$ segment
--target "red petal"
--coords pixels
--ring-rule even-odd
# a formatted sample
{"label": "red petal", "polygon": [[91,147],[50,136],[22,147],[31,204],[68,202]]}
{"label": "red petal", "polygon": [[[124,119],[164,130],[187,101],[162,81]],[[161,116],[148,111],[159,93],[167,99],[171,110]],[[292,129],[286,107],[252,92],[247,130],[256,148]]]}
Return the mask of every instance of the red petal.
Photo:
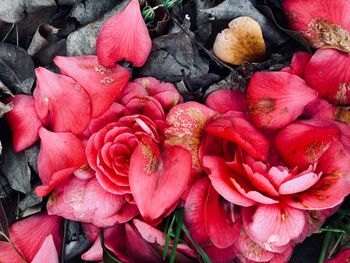
{"label": "red petal", "polygon": [[23,259],[21,257],[16,251],[13,246],[9,243],[8,242],[0,241],[0,258],[2,263],[23,263]]}
{"label": "red petal", "polygon": [[232,90],[227,90],[223,89],[214,92],[210,94],[207,98],[205,102],[206,105],[211,108],[218,112],[223,114],[229,111],[237,111],[246,112],[247,108],[245,100],[245,96],[243,92]]}
{"label": "red petal", "polygon": [[[350,9],[350,3],[346,0],[285,0],[283,3],[283,8],[289,21],[290,27],[294,30],[300,31],[314,48],[327,47],[328,41],[332,42],[332,34],[329,38],[330,33],[322,31],[328,27],[324,28],[318,26],[317,22],[322,22],[330,24],[334,24],[341,27],[349,32],[350,30],[350,22],[347,11]],[[325,41],[319,41],[323,39]]]}
{"label": "red petal", "polygon": [[324,50],[319,50],[315,53],[306,67],[305,72],[305,81],[323,97],[336,104],[341,104],[345,105],[350,103],[350,93],[349,89],[350,81],[350,70],[348,66],[350,62],[350,58],[348,55],[333,49],[328,49]]}
{"label": "red petal", "polygon": [[237,144],[245,150],[249,154],[254,158],[260,160],[266,160],[269,149],[269,143],[267,139],[251,124],[245,119],[237,115],[233,112],[229,112],[221,117],[208,122],[205,127],[205,131],[211,134],[233,142]]}
{"label": "red petal", "polygon": [[39,137],[38,131],[42,124],[38,115],[35,109],[34,100],[32,96],[20,94],[8,100],[13,102],[13,108],[10,112],[6,114],[6,118],[10,125],[13,133],[13,143],[15,151],[18,152],[23,150],[35,143]]}
{"label": "red petal", "polygon": [[[150,137],[144,137],[134,151],[131,157],[129,171],[129,180],[131,191],[142,216],[149,221],[157,219],[179,200],[186,188],[191,176],[191,157],[189,152],[180,147],[166,147],[162,153]],[[179,176],[178,170],[181,170],[181,176]]]}
{"label": "red petal", "polygon": [[30,263],[34,257],[42,246],[44,241],[48,235],[52,234],[54,241],[55,247],[61,247],[62,242],[61,229],[61,225],[62,219],[56,216],[49,216],[45,213],[41,213],[30,217],[17,222],[10,226],[10,236],[12,241],[16,247]]}
{"label": "red petal", "polygon": [[132,62],[135,67],[141,67],[146,61],[151,50],[152,44],[147,27],[141,14],[139,2],[136,0],[132,0],[124,10],[111,17],[102,27],[97,38],[96,47],[96,52],[100,63],[106,67],[110,67],[114,66],[114,63],[123,60]]}
{"label": "red petal", "polygon": [[289,205],[299,209],[315,210],[331,208],[341,203],[345,197],[350,193],[350,183],[349,179],[350,169],[350,157],[344,150],[343,146],[338,142],[333,142],[326,152],[322,156],[318,161],[317,172],[322,172],[322,177],[316,184],[306,191],[302,193],[290,196],[285,200]]}
{"label": "red petal", "polygon": [[117,97],[120,92],[126,85],[130,77],[130,72],[124,68],[116,64],[113,68],[106,68],[98,64],[97,57],[95,56],[90,56],[68,57],[56,56],[54,60],[55,64],[59,67],[62,73],[72,78],[80,84],[90,97],[92,109],[92,117],[95,118],[103,114],[110,107]]}
{"label": "red petal", "polygon": [[213,186],[217,192],[227,200],[235,204],[242,206],[250,206],[255,204],[256,202],[242,195],[236,188],[232,183],[232,179],[237,177],[234,171],[229,168],[226,164],[225,160],[219,157],[209,156],[205,156],[203,159],[203,165],[210,170],[209,177]]}
{"label": "red petal", "polygon": [[233,245],[229,247],[224,249],[220,249],[212,245],[213,246],[210,246],[203,248],[206,254],[207,254],[210,259],[212,263],[218,263],[235,262],[234,260],[236,257],[236,255],[238,252],[235,246]]}
{"label": "red petal", "polygon": [[273,129],[281,128],[296,119],[300,115],[301,115],[305,106],[317,97],[317,93],[308,87],[302,79],[295,75],[285,72],[260,72],[254,74],[249,83],[247,91],[247,102],[250,115],[255,125],[260,128]]}
{"label": "red petal", "polygon": [[186,149],[191,153],[192,159],[192,166],[194,172],[201,172],[201,167],[200,162],[198,156],[199,147],[201,142],[202,131],[204,126],[208,119],[209,119],[214,115],[214,111],[207,107],[201,104],[194,102],[185,102],[187,103],[180,104],[171,109],[167,116],[166,120],[170,126],[165,130],[166,143],[167,145],[180,146]]}
{"label": "red petal", "polygon": [[207,245],[210,239],[206,226],[205,209],[206,197],[210,181],[205,177],[197,180],[191,188],[189,195],[187,197],[184,208],[185,208],[184,213],[184,222],[188,229],[190,233],[192,238],[196,241],[197,244],[203,247]]}
{"label": "red petal", "polygon": [[294,52],[290,67],[282,69],[281,71],[288,72],[292,74],[294,74],[302,78],[303,78],[304,74],[304,71],[307,64],[311,58],[313,56],[309,53],[300,51],[295,53]]}
{"label": "red petal", "polygon": [[57,74],[45,69],[45,68],[40,67],[35,70],[37,78],[37,84],[33,94],[35,102],[35,107],[39,116],[43,122],[47,123],[52,127],[53,131],[62,132],[71,132],[75,134],[80,134],[85,128],[90,120],[91,115],[90,98],[77,82],[70,78],[63,75]]}
{"label": "red petal", "polygon": [[349,249],[345,249],[340,252],[332,259],[328,261],[325,262],[329,263],[334,263],[349,262],[350,260],[350,249],[348,248]]}
{"label": "red petal", "polygon": [[35,189],[38,196],[45,196],[60,183],[67,179],[76,170],[86,163],[85,150],[84,146],[80,140],[77,137],[70,133],[55,133],[49,131],[42,127],[39,131],[39,135],[41,139],[41,148],[38,157],[38,167],[39,175],[43,183],[43,186],[39,186]]}
{"label": "red petal", "polygon": [[280,131],[275,138],[275,146],[282,159],[292,168],[297,167],[301,170],[307,169],[309,165],[317,161],[328,148],[333,140],[339,137],[339,130],[335,128],[327,128],[313,125],[303,122],[305,123],[294,123],[289,125]]}
{"label": "red petal", "polygon": [[51,196],[47,205],[48,214],[56,214],[71,220],[92,223],[100,227],[105,227],[110,226],[118,222],[121,223],[126,222],[138,214],[138,211],[134,205],[128,205],[125,201],[124,197],[120,195],[114,195],[102,189],[95,177],[89,180],[83,180],[73,177],[57,187]]}
{"label": "red petal", "polygon": [[302,235],[305,228],[306,220],[306,215],[304,211],[280,204],[276,204],[272,205],[259,205],[255,207],[242,209],[242,215],[243,223],[248,234],[253,240],[257,240],[266,244],[266,246],[283,246]]}
{"label": "red petal", "polygon": [[230,216],[223,208],[223,201],[220,202],[220,197],[218,193],[214,189],[210,184],[206,196],[205,210],[206,226],[210,239],[215,246],[219,248],[225,248],[230,246],[237,241],[237,238],[240,232],[240,226],[236,224],[228,217]]}
{"label": "red petal", "polygon": [[53,236],[50,234],[51,235],[47,236],[44,242],[39,250],[31,262],[32,263],[59,263],[59,259],[58,255],[57,250],[54,243]]}

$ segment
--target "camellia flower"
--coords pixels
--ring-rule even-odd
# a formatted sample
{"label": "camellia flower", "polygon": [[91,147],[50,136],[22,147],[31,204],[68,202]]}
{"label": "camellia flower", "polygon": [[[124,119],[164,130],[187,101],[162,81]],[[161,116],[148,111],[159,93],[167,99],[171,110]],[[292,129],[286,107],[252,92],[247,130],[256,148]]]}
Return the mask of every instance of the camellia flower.
{"label": "camellia flower", "polygon": [[[345,140],[348,131],[333,119],[324,120],[329,111],[322,113],[321,107],[316,107],[314,112],[309,110],[319,101],[318,95],[301,77],[306,76],[306,71],[313,58],[303,53],[297,53],[293,59],[291,66],[280,72],[255,73],[249,84],[246,96],[236,91],[222,90],[212,93],[207,99],[206,104],[212,108],[187,103],[173,107],[171,114],[173,123],[166,131],[168,143],[181,144],[184,134],[203,134],[196,137],[197,144],[184,144],[192,152],[197,152],[201,166],[208,175],[210,180],[202,178],[194,184],[186,200],[185,209],[185,222],[195,240],[218,262],[226,262],[236,257],[255,261],[286,262],[295,244],[301,242],[307,235],[316,231],[322,224],[327,216],[333,213],[350,192],[350,158]],[[186,112],[187,119],[183,118],[185,108],[192,108]],[[176,135],[175,127],[183,132]],[[320,113],[323,119],[315,117]],[[213,214],[205,211],[218,211]],[[211,115],[206,114],[212,109]],[[336,116],[335,109],[332,116]]]}
{"label": "camellia flower", "polygon": [[23,263],[25,261],[36,263],[49,262],[58,263],[61,249],[62,241],[61,227],[62,219],[57,216],[49,216],[44,213],[40,213],[12,224],[9,231],[11,243],[3,241],[0,241],[0,261],[4,263]]}
{"label": "camellia flower", "polygon": [[106,67],[112,67],[116,61],[124,60],[132,62],[135,67],[140,67],[145,63],[150,52],[152,45],[148,30],[141,13],[139,2],[138,0],[131,0],[126,8],[109,19],[102,27],[97,38],[96,51],[100,64]]}

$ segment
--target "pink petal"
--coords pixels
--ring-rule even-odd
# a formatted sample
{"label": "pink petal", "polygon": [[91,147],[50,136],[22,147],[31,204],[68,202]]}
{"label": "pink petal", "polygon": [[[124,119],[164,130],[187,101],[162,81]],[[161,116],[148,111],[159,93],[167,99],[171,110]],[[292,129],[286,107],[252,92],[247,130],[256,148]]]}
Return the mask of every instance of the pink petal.
{"label": "pink petal", "polygon": [[[132,194],[139,209],[141,214],[146,220],[151,221],[157,219],[179,200],[186,188],[191,176],[191,157],[189,152],[181,147],[167,147],[161,152],[149,136],[143,138],[131,156],[129,171],[129,181]],[[179,168],[181,171],[181,176],[178,175]]]}
{"label": "pink petal", "polygon": [[114,66],[114,63],[123,60],[132,62],[135,67],[141,67],[146,61],[151,50],[152,44],[146,25],[140,11],[140,6],[138,0],[132,0],[124,10],[111,17],[102,27],[97,38],[96,47],[96,51],[99,61],[103,66],[110,67]]}
{"label": "pink petal", "polygon": [[246,197],[240,193],[232,183],[232,179],[237,178],[237,174],[227,166],[225,160],[219,157],[209,156],[205,156],[203,159],[203,166],[210,170],[209,177],[213,186],[217,192],[227,200],[235,204],[242,206],[250,206],[255,204],[255,201],[251,200],[252,199]]}
{"label": "pink petal", "polygon": [[41,139],[41,148],[38,157],[38,169],[40,178],[44,185],[36,187],[36,192],[38,196],[45,196],[60,183],[67,179],[76,170],[86,163],[85,150],[83,145],[77,137],[70,133],[57,133],[51,132],[42,127],[39,131],[39,135]]}
{"label": "pink petal", "polygon": [[242,209],[242,213],[243,223],[248,234],[253,240],[257,240],[271,246],[283,246],[302,235],[306,222],[306,215],[304,211],[290,207],[290,206],[279,204],[275,204],[271,205],[259,205],[255,207]]}
{"label": "pink petal", "polygon": [[165,129],[165,135],[166,139],[165,143],[168,145],[179,146],[183,147],[191,153],[192,159],[192,167],[194,173],[201,171],[201,167],[200,162],[198,156],[199,147],[201,142],[202,131],[205,124],[209,119],[213,117],[214,111],[207,107],[201,104],[194,102],[185,102],[187,103],[180,104],[171,109],[167,116],[166,120],[169,125],[169,127]]}
{"label": "pink petal", "polygon": [[[39,250],[42,246],[46,238],[51,234],[53,238],[55,247],[60,248],[62,243],[61,227],[62,219],[56,216],[49,216],[45,213],[40,213],[17,222],[10,226],[10,233],[11,241],[14,243],[16,247],[29,262],[31,262]],[[31,233],[29,234],[23,234],[25,233]]]}
{"label": "pink petal", "polygon": [[96,261],[100,262],[103,261],[103,249],[101,245],[101,241],[99,237],[94,241],[94,242],[91,248],[83,254],[81,255],[81,259],[85,261]]}
{"label": "pink petal", "polygon": [[237,111],[246,112],[247,110],[246,102],[244,93],[234,90],[227,90],[224,89],[213,92],[206,98],[205,104],[219,113],[223,114],[229,111]]}
{"label": "pink petal", "polygon": [[[285,0],[283,3],[283,8],[288,18],[291,29],[301,32],[302,34],[314,48],[327,47],[332,47],[331,43],[336,42],[332,39],[339,39],[335,36],[331,35],[330,39],[328,38],[332,31],[328,32],[330,25],[336,26],[338,30],[335,30],[335,33],[344,29],[350,32],[350,20],[347,11],[350,7],[349,1],[345,0]],[[322,27],[322,23],[327,23],[329,27]]]}
{"label": "pink petal", "polygon": [[245,150],[249,154],[254,158],[260,160],[266,160],[269,149],[269,143],[267,139],[251,124],[245,119],[236,115],[234,112],[229,112],[229,113],[208,122],[204,128],[206,132],[237,144]]}
{"label": "pink petal", "polygon": [[224,249],[220,249],[212,245],[204,248],[203,248],[205,252],[208,256],[210,259],[212,263],[218,263],[235,262],[234,260],[236,257],[236,255],[238,252],[235,246],[233,245]]}
{"label": "pink petal", "polygon": [[95,177],[89,180],[81,180],[73,176],[57,187],[51,196],[47,205],[48,214],[54,214],[59,215],[68,219],[95,224],[96,226],[103,227],[111,226],[117,222],[121,223],[126,222],[138,214],[137,206],[127,204],[123,196],[112,194],[102,189]]}
{"label": "pink petal", "polygon": [[38,114],[42,121],[49,124],[52,127],[53,131],[60,132],[71,132],[75,134],[80,134],[85,128],[90,120],[91,115],[90,98],[77,82],[70,78],[63,75],[57,74],[45,69],[45,68],[40,67],[35,70],[37,78],[37,84],[33,94],[35,102],[35,107]]}
{"label": "pink petal", "polygon": [[320,178],[322,174],[322,172],[318,173],[316,173],[312,171],[306,171],[299,175],[291,177],[290,179],[282,183],[279,187],[279,193],[284,195],[293,194],[305,191],[306,190],[313,186]]}
{"label": "pink petal", "polygon": [[305,80],[308,85],[319,93],[323,97],[332,103],[346,105],[350,103],[350,92],[348,88],[350,84],[350,71],[348,67],[350,62],[350,58],[348,55],[333,49],[327,49],[325,50],[318,50],[313,56],[307,65],[305,71]]}
{"label": "pink petal", "polygon": [[305,123],[294,123],[289,125],[280,131],[275,138],[275,147],[281,158],[292,168],[297,167],[301,170],[307,169],[309,165],[317,161],[328,148],[331,142],[335,139],[339,137],[339,130],[334,128],[326,128],[310,124],[303,122]]}
{"label": "pink petal", "polygon": [[42,125],[41,121],[35,110],[34,100],[32,96],[19,94],[14,97],[9,99],[13,104],[13,108],[10,112],[6,114],[6,118],[10,125],[12,130],[13,138],[13,143],[15,151],[18,152],[23,150],[27,148],[36,142],[39,137],[38,132],[39,129]]}
{"label": "pink petal", "polygon": [[54,240],[52,235],[50,234],[51,235],[47,236],[44,242],[39,250],[31,262],[34,263],[59,263],[59,259],[56,247],[55,246]]}
{"label": "pink petal", "polygon": [[302,79],[295,75],[285,72],[260,72],[254,74],[249,83],[247,91],[247,102],[250,115],[255,125],[260,128],[273,129],[281,128],[296,119],[301,115],[305,106],[317,97],[317,93],[308,87]]}
{"label": "pink petal", "polygon": [[302,193],[290,196],[284,201],[289,205],[299,209],[313,210],[326,209],[334,207],[341,203],[345,197],[350,193],[350,183],[348,177],[350,173],[350,157],[344,150],[343,146],[338,142],[332,142],[331,146],[327,150],[318,161],[317,172],[322,172],[322,177],[316,184],[306,191]]}
{"label": "pink petal", "polygon": [[103,114],[110,107],[117,97],[120,92],[125,86],[130,77],[130,72],[121,66],[117,65],[111,68],[106,68],[98,64],[97,57],[90,55],[91,56],[68,57],[56,56],[54,61],[64,75],[67,75],[77,81],[90,97],[92,109],[92,117],[95,118]]}
{"label": "pink petal", "polygon": [[295,53],[294,52],[292,59],[290,67],[282,69],[281,71],[288,72],[292,74],[294,74],[302,78],[303,78],[304,74],[304,71],[307,64],[311,58],[312,56],[311,54],[306,52],[299,51]]}

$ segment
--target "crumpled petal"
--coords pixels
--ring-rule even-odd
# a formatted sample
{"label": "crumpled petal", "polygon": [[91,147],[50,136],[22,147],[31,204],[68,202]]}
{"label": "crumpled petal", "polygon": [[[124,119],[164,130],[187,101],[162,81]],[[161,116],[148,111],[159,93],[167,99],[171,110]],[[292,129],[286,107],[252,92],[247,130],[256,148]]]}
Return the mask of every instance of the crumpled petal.
{"label": "crumpled petal", "polygon": [[35,107],[38,114],[42,121],[50,126],[54,132],[71,132],[75,134],[79,134],[84,130],[91,118],[91,113],[90,98],[77,82],[66,76],[54,73],[39,66],[35,71],[37,77],[36,81],[37,83],[33,94],[35,102]]}
{"label": "crumpled petal", "polygon": [[161,151],[151,138],[145,136],[134,151],[130,159],[129,176],[129,181],[132,194],[143,218],[147,221],[156,220],[178,201],[181,196],[186,189],[191,176],[191,157],[189,152],[181,147],[171,146],[167,147]]}
{"label": "crumpled petal", "polygon": [[106,67],[111,67],[115,65],[115,62],[122,60],[132,62],[135,67],[141,67],[146,61],[151,50],[152,44],[146,25],[140,11],[140,5],[138,0],[131,0],[126,8],[109,19],[105,23],[101,28],[96,42],[96,52],[100,63]]}
{"label": "crumpled petal", "polygon": [[42,128],[42,123],[35,109],[34,100],[33,96],[19,94],[14,97],[9,99],[9,101],[13,102],[13,109],[6,114],[6,118],[9,123],[11,127],[13,138],[13,143],[15,151],[18,152],[23,150],[35,143],[39,137],[38,131],[41,126]]}
{"label": "crumpled petal", "polygon": [[299,51],[295,53],[294,52],[290,66],[282,69],[280,70],[284,72],[290,72],[288,73],[294,74],[302,78],[303,78],[304,74],[305,68],[312,56],[310,53],[301,51]]}
{"label": "crumpled petal", "polygon": [[75,177],[71,177],[62,184],[57,187],[50,197],[47,208],[49,214],[55,214],[71,220],[92,223],[100,227],[106,227],[111,226],[116,223],[123,223],[128,221],[139,213],[135,205],[130,205],[127,203],[122,195],[114,195],[104,190],[100,185],[95,177],[94,177],[89,180],[81,180]]}
{"label": "crumpled petal", "polygon": [[39,176],[44,185],[38,186],[35,190],[38,196],[45,196],[59,184],[68,178],[75,171],[85,164],[86,164],[85,148],[81,141],[76,136],[71,133],[59,133],[51,132],[42,127],[39,131],[39,135],[41,140],[41,146],[38,158],[38,168]]}
{"label": "crumpled petal", "polygon": [[254,124],[259,128],[272,129],[276,129],[281,128],[298,118],[302,113],[305,106],[317,97],[317,92],[307,86],[303,79],[295,75],[285,72],[259,72],[254,74],[249,83],[247,91],[247,103],[250,116]]}
{"label": "crumpled petal", "polygon": [[88,56],[69,57],[57,56],[55,57],[54,62],[59,68],[61,72],[77,81],[90,97],[92,110],[92,117],[95,118],[103,114],[110,107],[127,83],[130,77],[130,72],[121,66],[117,65],[111,68],[106,68],[98,64],[97,57],[90,55]]}

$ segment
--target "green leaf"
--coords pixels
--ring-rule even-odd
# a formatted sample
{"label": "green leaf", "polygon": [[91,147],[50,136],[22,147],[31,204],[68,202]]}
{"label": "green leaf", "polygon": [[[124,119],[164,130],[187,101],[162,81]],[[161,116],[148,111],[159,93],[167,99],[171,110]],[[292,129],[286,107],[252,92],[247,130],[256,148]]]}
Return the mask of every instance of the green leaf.
{"label": "green leaf", "polygon": [[196,249],[197,251],[200,255],[203,261],[203,263],[211,263],[211,261],[210,259],[204,251],[192,238],[188,230],[184,224],[183,223],[182,228],[183,231],[190,240],[193,245]]}
{"label": "green leaf", "polygon": [[168,253],[169,246],[170,242],[170,240],[173,230],[172,230],[174,222],[175,222],[175,218],[176,218],[175,214],[174,214],[171,221],[170,225],[168,224],[170,219],[170,217],[168,217],[166,225],[164,234],[165,236],[165,242],[162,256],[163,258],[163,260],[165,260]]}
{"label": "green leaf", "polygon": [[327,250],[331,241],[333,238],[335,234],[334,232],[327,232],[325,237],[324,240],[323,245],[321,251],[321,253],[319,257],[318,263],[323,263],[325,261]]}
{"label": "green leaf", "polygon": [[101,231],[100,230],[99,234],[101,242],[101,245],[103,249],[103,262],[106,263],[123,263],[122,261],[118,260],[116,256],[114,255],[112,251],[111,251],[105,246],[103,232]]}
{"label": "green leaf", "polygon": [[177,210],[176,211],[174,217],[176,220],[176,226],[174,240],[169,262],[172,263],[176,262],[175,261],[177,246],[179,242],[181,231],[183,224],[184,209],[182,208]]}

